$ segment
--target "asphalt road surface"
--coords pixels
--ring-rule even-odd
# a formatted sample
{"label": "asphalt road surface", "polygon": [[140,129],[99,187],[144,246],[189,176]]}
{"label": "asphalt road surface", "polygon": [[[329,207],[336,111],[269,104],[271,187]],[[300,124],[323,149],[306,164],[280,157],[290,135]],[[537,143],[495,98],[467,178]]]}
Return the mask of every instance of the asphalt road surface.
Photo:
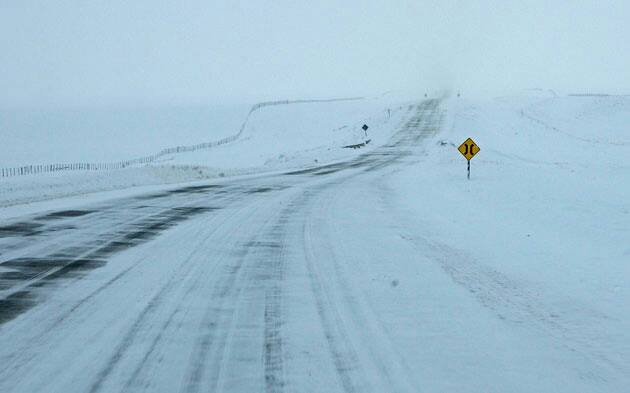
{"label": "asphalt road surface", "polygon": [[366,260],[366,245],[376,240],[359,236],[357,214],[367,217],[388,214],[361,203],[365,194],[378,194],[379,180],[412,159],[425,137],[438,133],[442,116],[438,100],[428,100],[408,108],[408,118],[388,144],[349,161],[300,171],[203,184],[22,218],[1,224],[0,231],[0,392],[93,392],[128,391],[199,392],[216,391],[243,392],[324,391],[329,392],[416,391],[418,382],[404,357],[399,353],[376,308],[371,305],[353,270],[379,261]]}

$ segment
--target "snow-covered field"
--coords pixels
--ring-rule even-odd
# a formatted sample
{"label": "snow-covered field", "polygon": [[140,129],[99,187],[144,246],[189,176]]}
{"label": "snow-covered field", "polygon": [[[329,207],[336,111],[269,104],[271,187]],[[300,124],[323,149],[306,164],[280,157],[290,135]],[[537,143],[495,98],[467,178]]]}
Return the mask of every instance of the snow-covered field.
{"label": "snow-covered field", "polygon": [[[452,98],[409,102],[392,98],[270,107],[254,115],[241,140],[215,149],[175,155],[159,165],[103,173],[24,177],[1,184],[4,204],[36,199],[58,181],[62,190],[48,197],[150,184],[106,197],[101,193],[3,208],[0,217],[11,217],[0,230],[0,363],[0,391],[49,391],[410,392],[627,392],[630,375],[630,97],[577,97],[529,93],[490,99]],[[471,180],[466,180],[466,162],[455,147],[471,136],[482,149],[472,161]],[[340,147],[363,141],[362,123],[370,125],[368,147],[355,150]],[[175,186],[173,181],[197,181]]]}
{"label": "snow-covered field", "polygon": [[[167,147],[193,144],[216,140],[237,134],[244,121],[247,120],[242,136],[235,142],[193,152],[172,154],[162,157],[156,163],[117,170],[99,171],[58,172],[5,178],[1,179],[0,207],[70,196],[142,186],[174,183],[303,167],[353,157],[359,152],[342,146],[364,142],[366,138],[361,126],[369,124],[368,136],[372,144],[368,149],[389,139],[409,105],[397,98],[382,97],[335,102],[308,102],[262,107],[247,117],[248,108],[237,106],[193,110],[189,108],[158,111],[140,110],[136,118],[130,110],[116,110],[93,112],[34,114],[32,121],[23,113],[13,113],[0,127],[8,137],[3,147],[2,162],[15,165],[61,162],[107,162],[138,157],[155,153]],[[51,120],[50,128],[46,128],[46,119]],[[114,119],[104,118],[108,112]]]}
{"label": "snow-covered field", "polygon": [[[437,263],[444,272],[462,288],[462,298],[442,297],[442,290],[431,293],[421,290],[429,299],[421,303],[438,316],[450,307],[462,312],[454,321],[431,317],[429,331],[453,339],[447,352],[458,358],[472,356],[466,370],[458,372],[489,377],[488,385],[500,386],[527,375],[522,391],[626,391],[630,368],[630,214],[630,97],[554,97],[516,96],[484,100],[450,100],[449,119],[440,135],[430,142],[425,156],[414,165],[405,168],[383,186],[394,198],[387,205],[399,211],[400,231],[426,259]],[[471,180],[466,181],[466,162],[454,148],[471,136],[482,149],[472,161]],[[484,305],[484,311],[497,317],[498,324],[486,324],[483,317],[465,311],[465,302],[472,299]],[[482,386],[467,391],[492,391]],[[472,361],[482,353],[484,361]]]}

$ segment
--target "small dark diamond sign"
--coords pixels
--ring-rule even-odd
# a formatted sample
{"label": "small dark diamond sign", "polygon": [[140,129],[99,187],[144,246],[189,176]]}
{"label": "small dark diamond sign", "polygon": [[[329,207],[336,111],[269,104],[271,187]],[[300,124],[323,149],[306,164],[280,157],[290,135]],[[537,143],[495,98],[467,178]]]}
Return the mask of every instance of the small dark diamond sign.
{"label": "small dark diamond sign", "polygon": [[367,131],[368,127],[369,128],[365,123],[362,127],[363,130],[366,131]]}

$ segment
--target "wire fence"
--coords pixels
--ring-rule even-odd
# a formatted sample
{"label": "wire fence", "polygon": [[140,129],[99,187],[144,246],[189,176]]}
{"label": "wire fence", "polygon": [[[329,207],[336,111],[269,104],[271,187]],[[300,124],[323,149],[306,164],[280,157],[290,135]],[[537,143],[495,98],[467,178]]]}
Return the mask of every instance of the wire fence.
{"label": "wire fence", "polygon": [[251,107],[238,132],[231,136],[214,141],[190,145],[179,146],[166,148],[155,154],[151,155],[122,161],[93,163],[87,162],[45,164],[28,165],[15,167],[0,168],[0,178],[12,177],[45,173],[51,173],[64,171],[104,171],[122,169],[134,166],[145,165],[155,162],[166,156],[181,153],[193,152],[199,150],[208,149],[233,142],[240,138],[245,130],[252,114],[258,110],[264,107],[280,105],[345,101],[358,100],[363,99],[363,97],[353,97],[349,98],[318,99],[300,100],[286,100],[261,102],[256,104]]}

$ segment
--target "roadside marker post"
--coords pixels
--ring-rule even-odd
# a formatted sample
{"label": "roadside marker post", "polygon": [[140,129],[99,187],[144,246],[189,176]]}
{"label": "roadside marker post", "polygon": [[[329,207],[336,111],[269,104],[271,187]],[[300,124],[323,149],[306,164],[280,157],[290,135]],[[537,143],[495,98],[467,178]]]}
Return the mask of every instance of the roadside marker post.
{"label": "roadside marker post", "polygon": [[467,138],[458,148],[459,152],[467,159],[467,179],[470,180],[470,161],[480,150],[479,146],[470,138]]}

